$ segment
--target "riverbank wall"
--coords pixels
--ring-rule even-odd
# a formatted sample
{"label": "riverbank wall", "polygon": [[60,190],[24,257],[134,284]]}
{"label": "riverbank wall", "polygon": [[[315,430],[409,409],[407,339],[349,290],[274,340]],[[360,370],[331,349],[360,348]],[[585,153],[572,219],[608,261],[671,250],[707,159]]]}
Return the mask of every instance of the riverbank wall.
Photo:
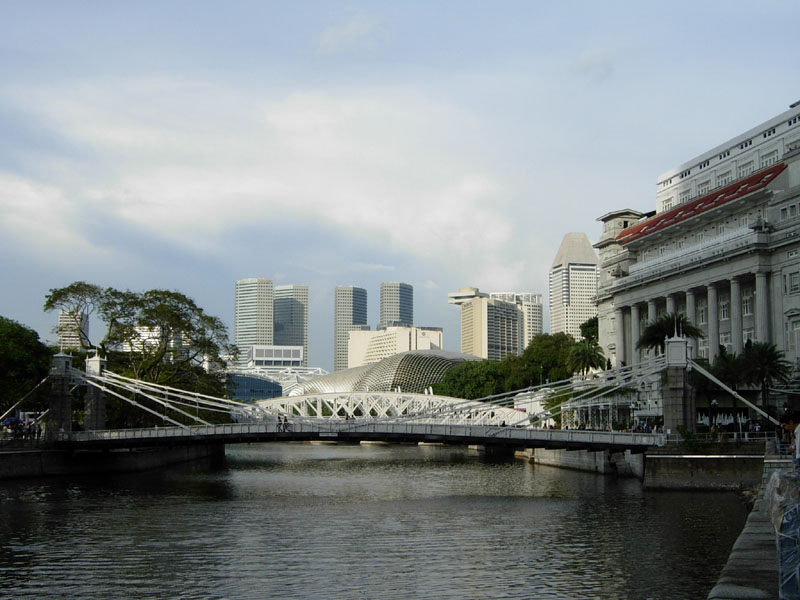
{"label": "riverbank wall", "polygon": [[605,451],[528,449],[516,454],[537,464],[622,477],[633,477],[641,480],[647,489],[738,490],[758,485],[762,481],[765,459],[765,442],[737,443],[727,443],[707,444],[689,449],[676,446],[649,449],[646,453],[616,452]]}
{"label": "riverbank wall", "polygon": [[200,459],[223,459],[225,452],[223,443],[214,443],[190,446],[160,447],[142,449],[115,451],[74,451],[36,448],[30,449],[15,449],[0,451],[0,480],[17,478],[72,475],[92,475],[143,471]]}

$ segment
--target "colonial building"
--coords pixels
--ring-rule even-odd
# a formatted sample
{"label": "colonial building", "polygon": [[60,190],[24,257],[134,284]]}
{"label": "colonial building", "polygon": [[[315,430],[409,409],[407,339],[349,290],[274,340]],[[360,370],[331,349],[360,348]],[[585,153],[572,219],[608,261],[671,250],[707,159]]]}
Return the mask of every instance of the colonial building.
{"label": "colonial building", "polygon": [[793,362],[797,360],[800,325],[800,107],[796,103],[786,112],[663,174],[658,181],[657,212],[644,215],[631,210],[616,211],[600,218],[604,225],[603,239],[595,246],[601,253],[601,278],[597,297],[601,344],[617,365],[637,363],[643,356],[634,347],[645,325],[664,312],[682,312],[706,334],[704,339],[694,341],[694,354],[713,361],[722,345],[730,352],[741,353],[747,340],[772,342]]}

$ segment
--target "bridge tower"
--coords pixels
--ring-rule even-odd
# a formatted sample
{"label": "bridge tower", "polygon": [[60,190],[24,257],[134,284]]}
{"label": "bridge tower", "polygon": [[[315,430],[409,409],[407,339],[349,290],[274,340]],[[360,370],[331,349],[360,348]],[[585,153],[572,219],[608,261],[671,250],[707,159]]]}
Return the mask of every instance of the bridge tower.
{"label": "bridge tower", "polygon": [[665,350],[667,362],[666,373],[666,383],[662,387],[662,393],[664,424],[665,431],[676,433],[679,426],[683,426],[689,431],[694,431],[695,425],[694,394],[687,384],[688,363],[687,352],[688,339],[676,336],[666,339],[666,346]]}
{"label": "bridge tower", "polygon": [[48,402],[49,408],[46,431],[46,439],[50,441],[58,439],[59,433],[72,433],[72,418],[70,386],[71,380],[71,367],[72,357],[62,353],[54,354],[51,364],[50,377],[51,387]]}
{"label": "bridge tower", "polygon": [[[100,389],[94,386],[89,385],[86,394],[85,399],[84,426],[86,430],[99,430],[105,428],[105,412],[106,404],[105,393]],[[100,358],[98,354],[86,360],[86,372],[88,376],[102,376],[106,368],[107,360]]]}

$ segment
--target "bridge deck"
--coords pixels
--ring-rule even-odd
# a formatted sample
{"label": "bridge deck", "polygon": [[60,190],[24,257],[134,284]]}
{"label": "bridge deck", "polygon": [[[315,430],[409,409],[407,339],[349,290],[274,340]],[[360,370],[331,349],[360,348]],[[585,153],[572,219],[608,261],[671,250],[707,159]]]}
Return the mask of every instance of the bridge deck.
{"label": "bridge deck", "polygon": [[320,440],[349,442],[368,441],[407,442],[435,442],[468,445],[486,445],[522,448],[538,448],[598,451],[602,450],[644,452],[648,447],[665,445],[665,438],[663,434],[573,430],[556,430],[521,427],[502,427],[487,425],[442,424],[418,422],[394,422],[323,419],[283,422],[245,423],[185,427],[166,427],[146,429],[108,430],[79,432],[63,436],[58,444],[76,449],[129,448],[159,445],[180,445],[219,442],[227,444],[284,441],[309,441]]}

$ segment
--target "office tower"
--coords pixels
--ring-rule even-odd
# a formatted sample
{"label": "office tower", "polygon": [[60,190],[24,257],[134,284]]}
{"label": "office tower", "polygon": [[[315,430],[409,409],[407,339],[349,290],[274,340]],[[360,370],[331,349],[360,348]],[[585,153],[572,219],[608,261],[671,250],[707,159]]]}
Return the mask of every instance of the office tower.
{"label": "office tower", "polygon": [[302,346],[303,351],[302,367],[308,367],[308,314],[309,298],[307,285],[279,285],[274,287],[274,345],[279,346]]}
{"label": "office tower", "polygon": [[441,350],[443,346],[443,329],[434,327],[398,327],[391,326],[375,331],[353,331],[349,332],[348,351],[348,368],[376,363],[383,359],[403,352],[419,350]]}
{"label": "office tower", "polygon": [[549,279],[550,307],[550,333],[563,332],[573,336],[577,340],[581,340],[580,325],[591,318],[597,316],[596,298],[599,272],[597,256],[585,233],[573,232],[565,235],[550,269]]}
{"label": "office tower", "polygon": [[82,337],[85,343],[89,342],[89,327],[88,316],[85,312],[69,311],[59,310],[58,317],[57,331],[59,342],[59,346],[62,350],[73,349],[79,350],[82,348],[81,341]]}
{"label": "office tower", "polygon": [[239,351],[238,365],[243,367],[247,364],[249,348],[254,345],[273,345],[274,337],[274,323],[273,319],[274,301],[274,286],[272,281],[264,278],[248,278],[236,281],[235,291],[234,342]]}
{"label": "office tower", "polygon": [[353,286],[336,286],[335,291],[334,321],[334,371],[348,369],[348,342],[349,332],[355,330],[368,330],[367,319],[367,293],[365,289]]}
{"label": "office tower", "polygon": [[522,311],[516,304],[493,298],[475,288],[462,288],[457,292],[448,294],[448,302],[461,307],[461,352],[492,360],[501,360],[510,354],[520,354],[522,350],[521,346],[523,317]]}
{"label": "office tower", "polygon": [[521,352],[525,350],[535,336],[543,333],[543,311],[542,298],[541,294],[529,293],[505,292],[492,292],[489,297],[517,305],[522,312],[523,320],[521,331],[522,337],[520,341]]}
{"label": "office tower", "polygon": [[380,284],[380,320],[378,328],[383,329],[390,326],[407,327],[413,326],[413,288],[410,284],[395,282],[386,282]]}

